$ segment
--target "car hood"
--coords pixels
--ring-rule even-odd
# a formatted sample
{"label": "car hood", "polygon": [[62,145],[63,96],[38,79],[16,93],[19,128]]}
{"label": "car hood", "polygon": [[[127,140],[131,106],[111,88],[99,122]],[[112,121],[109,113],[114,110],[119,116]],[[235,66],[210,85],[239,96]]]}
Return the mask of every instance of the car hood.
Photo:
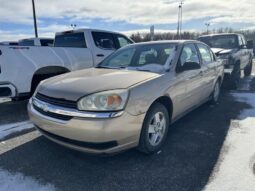
{"label": "car hood", "polygon": [[211,48],[211,49],[216,55],[217,56],[221,54],[228,54],[232,53],[235,49],[229,49],[215,48]]}
{"label": "car hood", "polygon": [[127,70],[107,69],[101,69],[94,68],[73,72],[55,77],[49,79],[42,82],[38,88],[37,91],[42,94],[50,97],[69,100],[76,101],[80,98],[87,95],[97,92],[108,90],[119,89],[125,89],[130,87],[134,85],[150,79],[156,78],[160,76],[160,74],[148,72],[136,71]]}

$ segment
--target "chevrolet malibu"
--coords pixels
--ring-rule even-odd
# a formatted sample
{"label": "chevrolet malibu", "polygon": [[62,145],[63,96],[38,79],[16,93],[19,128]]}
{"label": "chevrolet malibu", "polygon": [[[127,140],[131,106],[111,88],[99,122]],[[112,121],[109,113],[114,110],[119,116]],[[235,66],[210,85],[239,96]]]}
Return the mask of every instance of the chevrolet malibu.
{"label": "chevrolet malibu", "polygon": [[51,78],[40,83],[34,95],[30,100],[28,107],[30,118],[40,132],[49,139],[66,147],[85,152],[99,154],[109,154],[136,147],[141,151],[148,154],[155,153],[161,149],[167,137],[168,129],[171,124],[192,110],[204,103],[210,101],[214,104],[218,101],[225,68],[222,63],[216,60],[215,55],[207,45],[197,41],[162,41],[158,42],[141,43],[130,45],[119,50],[108,57],[95,68],[78,71]]}

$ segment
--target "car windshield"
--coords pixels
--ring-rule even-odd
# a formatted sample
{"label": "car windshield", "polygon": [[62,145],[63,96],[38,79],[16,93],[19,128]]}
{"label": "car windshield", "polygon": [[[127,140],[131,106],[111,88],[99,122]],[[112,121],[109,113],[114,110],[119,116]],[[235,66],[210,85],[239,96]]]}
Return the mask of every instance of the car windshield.
{"label": "car windshield", "polygon": [[162,70],[167,64],[170,65],[172,59],[173,59],[177,44],[171,43],[165,44],[167,43],[164,44],[150,44],[136,45],[124,48],[117,51],[107,58],[102,62],[99,64],[98,68],[119,68],[117,69],[123,68],[132,70],[144,70],[153,72],[157,72],[158,70]]}
{"label": "car windshield", "polygon": [[238,45],[238,40],[236,36],[234,35],[217,35],[219,36],[214,36],[200,37],[199,40],[205,43],[212,48],[218,48],[229,49],[233,49],[237,47]]}

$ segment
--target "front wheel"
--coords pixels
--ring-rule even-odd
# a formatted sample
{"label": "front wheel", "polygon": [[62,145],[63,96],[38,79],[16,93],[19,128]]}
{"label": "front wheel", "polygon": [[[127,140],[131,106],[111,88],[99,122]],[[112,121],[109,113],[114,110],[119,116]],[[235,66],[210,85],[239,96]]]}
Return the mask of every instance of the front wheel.
{"label": "front wheel", "polygon": [[253,64],[252,59],[246,67],[245,66],[244,73],[245,76],[250,76],[252,72],[252,66]]}
{"label": "front wheel", "polygon": [[169,123],[169,115],[167,110],[165,106],[160,103],[155,103],[149,110],[146,115],[143,125],[140,137],[140,140],[138,149],[142,152],[146,153],[147,154],[152,154],[159,151],[163,145],[167,136],[168,128],[170,124]]}

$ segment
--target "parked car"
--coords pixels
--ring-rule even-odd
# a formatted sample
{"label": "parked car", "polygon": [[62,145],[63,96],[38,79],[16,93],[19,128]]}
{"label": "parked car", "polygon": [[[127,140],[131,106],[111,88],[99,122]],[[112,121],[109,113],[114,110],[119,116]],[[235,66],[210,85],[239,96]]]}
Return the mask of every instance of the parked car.
{"label": "parked car", "polygon": [[141,152],[152,153],[159,151],[165,142],[169,125],[193,109],[208,101],[215,103],[219,100],[220,88],[224,74],[224,67],[221,61],[217,61],[214,54],[206,44],[196,41],[163,41],[161,42],[154,42],[134,44],[120,49],[107,58],[95,68],[73,72],[48,79],[40,83],[34,95],[30,100],[28,107],[30,118],[40,132],[51,140],[67,147],[81,151],[93,153],[112,153],[135,147],[138,147]]}
{"label": "parked car", "polygon": [[30,46],[0,46],[0,97],[10,97],[14,99],[20,99],[31,95],[34,91],[40,81],[50,77],[65,73],[72,71],[93,67],[102,61],[106,57],[112,53],[117,49],[134,42],[127,37],[119,33],[92,29],[78,29],[80,30],[69,31],[58,33],[55,35],[54,47]]}
{"label": "parked car", "polygon": [[49,38],[27,38],[29,39],[25,39],[19,40],[18,44],[21,46],[53,46],[54,40],[55,39]]}
{"label": "parked car", "polygon": [[241,72],[243,69],[245,76],[250,76],[252,72],[253,47],[253,42],[251,41],[246,41],[245,37],[243,35],[239,34],[214,34],[212,35],[208,35],[199,37],[198,41],[199,40],[205,43],[210,46],[218,58],[221,59],[225,60],[225,74],[227,82],[228,87],[232,89],[236,89],[241,76]]}

